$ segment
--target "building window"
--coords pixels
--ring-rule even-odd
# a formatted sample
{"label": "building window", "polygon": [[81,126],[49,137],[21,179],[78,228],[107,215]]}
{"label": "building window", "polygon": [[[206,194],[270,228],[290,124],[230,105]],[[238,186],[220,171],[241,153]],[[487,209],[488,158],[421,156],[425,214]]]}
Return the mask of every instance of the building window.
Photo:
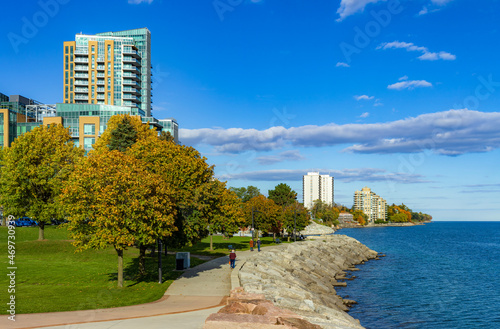
{"label": "building window", "polygon": [[87,151],[92,149],[92,146],[95,142],[95,138],[91,138],[85,137],[84,140],[84,149],[87,150]]}
{"label": "building window", "polygon": [[95,135],[95,124],[84,124],[84,135]]}
{"label": "building window", "polygon": [[65,46],[65,54],[68,54],[69,47],[67,46]]}

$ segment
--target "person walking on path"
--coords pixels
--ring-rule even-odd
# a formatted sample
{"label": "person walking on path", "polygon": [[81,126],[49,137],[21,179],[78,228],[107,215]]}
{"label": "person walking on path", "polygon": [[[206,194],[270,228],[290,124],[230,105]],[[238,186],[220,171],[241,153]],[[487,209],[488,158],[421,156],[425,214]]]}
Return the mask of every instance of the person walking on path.
{"label": "person walking on path", "polygon": [[257,243],[258,252],[260,252],[261,244],[260,238],[258,238]]}
{"label": "person walking on path", "polygon": [[230,262],[230,266],[233,270],[235,268],[235,264],[236,254],[234,249],[232,249],[230,254],[229,256]]}
{"label": "person walking on path", "polygon": [[253,251],[254,242],[252,238],[249,243],[250,247],[250,251]]}

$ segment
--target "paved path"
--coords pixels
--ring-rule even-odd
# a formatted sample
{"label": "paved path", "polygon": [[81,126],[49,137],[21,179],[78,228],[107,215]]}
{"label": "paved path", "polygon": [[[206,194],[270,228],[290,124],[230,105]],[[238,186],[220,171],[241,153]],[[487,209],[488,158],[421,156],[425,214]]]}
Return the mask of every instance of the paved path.
{"label": "paved path", "polygon": [[[256,250],[252,252],[248,251],[237,252],[236,269],[231,270],[228,256],[220,257],[185,271],[182,276],[173,282],[166,292],[163,298],[155,302],[145,304],[123,307],[93,310],[66,312],[26,314],[17,315],[15,322],[8,320],[6,316],[0,316],[0,328],[24,329],[29,328],[87,329],[127,328],[135,328],[202,329],[205,320],[211,313],[215,313],[225,304],[225,300],[231,290],[239,286],[238,272],[248,256],[255,254]],[[276,246],[265,247],[266,251]]]}

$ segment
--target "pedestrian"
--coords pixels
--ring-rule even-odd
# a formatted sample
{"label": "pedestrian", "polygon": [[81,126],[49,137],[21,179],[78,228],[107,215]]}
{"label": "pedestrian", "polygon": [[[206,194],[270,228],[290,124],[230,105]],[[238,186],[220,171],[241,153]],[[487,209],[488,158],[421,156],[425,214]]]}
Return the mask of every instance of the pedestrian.
{"label": "pedestrian", "polygon": [[252,238],[249,243],[250,247],[250,251],[253,251],[254,242]]}
{"label": "pedestrian", "polygon": [[261,244],[260,238],[258,238],[257,242],[258,252],[260,252]]}
{"label": "pedestrian", "polygon": [[230,266],[233,270],[235,268],[235,264],[236,254],[234,249],[232,249],[230,254],[229,256],[230,262]]}

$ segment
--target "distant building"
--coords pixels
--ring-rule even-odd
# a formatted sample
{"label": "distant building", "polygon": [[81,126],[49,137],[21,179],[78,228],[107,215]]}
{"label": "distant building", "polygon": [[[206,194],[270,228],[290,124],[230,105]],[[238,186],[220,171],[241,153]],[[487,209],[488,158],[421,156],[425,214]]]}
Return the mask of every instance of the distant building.
{"label": "distant building", "polygon": [[325,203],[330,205],[334,205],[334,178],[327,175],[320,175],[319,172],[309,172],[308,174],[303,176],[303,202],[305,207],[311,209],[313,205],[315,200],[320,200]]}
{"label": "distant building", "polygon": [[343,212],[341,214],[340,212],[338,219],[339,223],[343,224],[346,223],[352,223],[354,222],[353,215],[351,213]]}
{"label": "distant building", "polygon": [[386,220],[387,216],[387,205],[386,200],[382,198],[373,192],[368,187],[364,187],[361,191],[355,191],[354,196],[354,210],[360,210],[369,217],[368,218],[369,222],[372,223],[377,220]]}

